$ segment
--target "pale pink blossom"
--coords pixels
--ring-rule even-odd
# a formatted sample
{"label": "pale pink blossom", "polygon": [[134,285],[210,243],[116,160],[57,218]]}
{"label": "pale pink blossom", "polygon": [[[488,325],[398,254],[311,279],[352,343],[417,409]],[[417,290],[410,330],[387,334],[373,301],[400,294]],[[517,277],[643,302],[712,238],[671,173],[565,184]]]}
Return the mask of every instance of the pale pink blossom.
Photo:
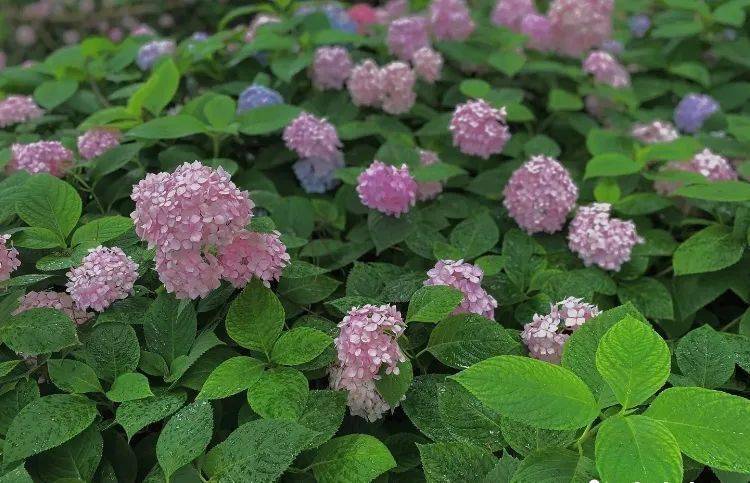
{"label": "pale pink blossom", "polygon": [[106,152],[120,144],[121,134],[118,130],[107,128],[93,128],[77,138],[77,144],[79,153],[83,158],[88,160],[100,156]]}
{"label": "pale pink blossom", "polygon": [[633,222],[610,217],[611,205],[607,203],[594,203],[580,208],[570,225],[568,237],[568,243],[570,250],[578,255],[586,266],[596,265],[605,270],[619,271],[622,265],[630,260],[633,247],[637,244],[644,243],[644,239],[639,236]]}
{"label": "pale pink blossom", "polygon": [[134,283],[138,277],[138,265],[118,247],[111,248],[101,246],[89,250],[89,252],[83,259],[80,266],[72,269],[66,274],[68,281],[66,285],[67,291],[79,309],[84,310],[90,308],[96,311],[101,312],[117,300],[126,298],[133,290]]}
{"label": "pale pink blossom", "polygon": [[612,29],[612,14],[614,6],[613,0],[553,0],[549,6],[548,14],[555,42],[555,50],[563,54],[571,56],[579,56],[592,48],[600,45],[611,37]]}
{"label": "pale pink blossom", "polygon": [[527,346],[531,357],[559,365],[565,343],[572,333],[579,328],[586,322],[597,316],[600,312],[597,306],[583,302],[581,298],[569,297],[551,306],[549,315],[534,314],[532,322],[525,324],[521,334],[521,338]]}
{"label": "pale pink blossom", "polygon": [[336,46],[330,47],[320,47],[316,49],[312,69],[312,78],[314,86],[320,90],[331,89],[340,90],[344,85],[352,69],[352,62],[348,52],[345,48]]}
{"label": "pale pink blossom", "polygon": [[7,167],[8,172],[13,172],[22,170],[31,173],[48,173],[57,177],[63,177],[67,169],[71,167],[73,163],[73,153],[57,141],[39,141],[34,143],[24,144],[13,144],[11,147],[11,158]]}
{"label": "pale pink blossom", "polygon": [[412,107],[416,100],[416,94],[414,91],[414,85],[416,81],[416,77],[409,65],[403,62],[391,62],[382,68],[383,88],[382,107],[385,112],[396,115],[408,112]]}
{"label": "pale pink blossom", "polygon": [[247,30],[244,39],[245,42],[248,43],[252,42],[255,38],[258,32],[259,28],[265,25],[274,23],[278,23],[281,21],[279,17],[272,15],[263,13],[259,13],[254,17]]}
{"label": "pale pink blossom", "polygon": [[[719,181],[738,180],[738,175],[731,163],[724,157],[714,153],[710,149],[705,149],[686,162],[672,161],[666,164],[661,171],[681,171],[695,173],[700,175],[711,181]],[[654,189],[659,193],[663,195],[669,195],[673,194],[675,190],[682,186],[681,181],[659,180],[654,183]]]}
{"label": "pale pink blossom", "polygon": [[[417,182],[417,199],[420,201],[426,201],[436,198],[443,190],[443,184],[439,181],[425,181],[423,182]],[[430,166],[440,162],[438,155],[434,151],[420,149],[419,152],[421,166]]]}
{"label": "pale pink blossom", "polygon": [[23,123],[42,116],[44,112],[36,103],[31,96],[11,95],[0,101],[0,129],[14,124]]}
{"label": "pale pink blossom", "polygon": [[15,315],[34,308],[51,308],[59,310],[69,317],[76,325],[81,325],[90,320],[93,314],[80,309],[76,306],[72,298],[68,294],[63,292],[43,291],[30,291],[23,296],[20,301],[17,309],[12,313]]}
{"label": "pale pink blossom", "polygon": [[676,140],[679,136],[677,129],[669,122],[657,120],[647,123],[641,123],[633,125],[631,132],[632,137],[645,144],[650,144],[670,142]]}
{"label": "pale pink blossom", "polygon": [[498,0],[491,14],[491,21],[496,25],[504,26],[516,32],[520,32],[522,20],[526,15],[538,13],[534,4],[534,0]]}
{"label": "pale pink blossom", "polygon": [[219,287],[222,270],[217,258],[213,254],[203,252],[199,249],[183,249],[166,252],[158,250],[155,256],[156,270],[168,293],[174,293],[177,299],[195,299],[206,296],[213,290]]}
{"label": "pale pink blossom", "polygon": [[231,243],[219,248],[218,259],[222,271],[221,276],[238,288],[242,288],[254,277],[260,279],[267,287],[272,280],[278,280],[284,267],[290,264],[290,257],[284,244],[280,239],[280,234],[277,230],[272,233],[261,233],[244,231],[239,233]]}
{"label": "pale pink blossom", "polygon": [[358,106],[368,106],[375,107],[381,104],[384,93],[384,84],[383,73],[374,61],[367,59],[354,67],[351,71],[347,84],[347,87],[352,99],[353,103]]}
{"label": "pale pink blossom", "polygon": [[464,103],[457,106],[452,117],[449,128],[453,135],[453,145],[458,147],[464,154],[480,156],[486,160],[491,155],[500,153],[511,136],[506,123],[506,111],[504,107],[500,109],[494,108],[482,99]]}
{"label": "pale pink blossom", "polygon": [[387,215],[398,217],[402,214],[407,213],[416,203],[417,184],[409,171],[408,165],[404,164],[399,168],[376,160],[363,172],[359,175],[356,189],[362,204]]}
{"label": "pale pink blossom", "polygon": [[554,49],[554,39],[551,27],[551,23],[547,17],[539,14],[529,14],[524,16],[521,22],[520,32],[528,37],[527,45],[529,48],[541,51],[548,51]]}
{"label": "pale pink blossom", "polygon": [[396,19],[389,25],[387,38],[388,51],[403,61],[409,61],[417,50],[430,45],[427,19],[420,16],[410,16]]}
{"label": "pale pink blossom", "polygon": [[290,150],[294,151],[302,158],[314,157],[325,158],[330,158],[336,155],[342,145],[334,126],[324,118],[319,118],[304,111],[287,125],[283,133],[283,139]]}
{"label": "pale pink blossom", "polygon": [[443,58],[441,54],[429,47],[423,47],[415,52],[411,61],[416,75],[423,80],[429,83],[433,83],[439,79],[440,77],[443,64]]}
{"label": "pale pink blossom", "polygon": [[617,88],[627,87],[630,86],[630,76],[626,69],[609,53],[604,51],[599,50],[590,53],[583,63],[583,70],[587,73],[592,74],[597,82],[602,83]]}
{"label": "pale pink blossom", "polygon": [[454,310],[452,314],[471,313],[477,314],[489,319],[494,319],[494,310],[498,305],[496,299],[486,292],[481,286],[484,273],[479,267],[461,260],[439,260],[434,267],[427,272],[428,279],[423,284],[429,286],[449,286],[459,290],[464,295],[461,304]]}
{"label": "pale pink blossom", "polygon": [[462,41],[468,38],[475,29],[475,25],[465,0],[432,0],[429,9],[429,18],[432,32],[435,37],[440,40],[449,40]]}
{"label": "pale pink blossom", "polygon": [[12,245],[8,247],[8,242],[11,236],[3,234],[4,235],[0,235],[0,259],[0,282],[10,278],[10,274],[18,268],[22,264],[18,258],[19,253]]}
{"label": "pale pink blossom", "polygon": [[351,415],[361,417],[370,422],[375,422],[381,418],[392,409],[377,391],[375,384],[372,380],[362,381],[357,380],[356,382],[343,377],[344,370],[339,364],[334,364],[329,369],[329,384],[331,389],[336,390],[347,390],[347,402]]}

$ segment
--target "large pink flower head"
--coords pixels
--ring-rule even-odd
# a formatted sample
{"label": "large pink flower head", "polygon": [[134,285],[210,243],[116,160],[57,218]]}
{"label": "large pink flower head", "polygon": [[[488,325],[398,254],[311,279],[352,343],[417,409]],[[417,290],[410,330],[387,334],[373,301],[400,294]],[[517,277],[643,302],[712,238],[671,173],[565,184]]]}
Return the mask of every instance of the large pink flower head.
{"label": "large pink flower head", "polygon": [[[682,171],[695,173],[701,175],[710,181],[717,181],[738,180],[738,175],[731,163],[725,158],[712,152],[708,149],[704,149],[702,152],[698,153],[688,162],[673,161],[666,164],[662,169],[664,171]],[[654,183],[654,187],[657,192],[664,195],[670,195],[683,184],[679,181],[659,180]]]}
{"label": "large pink flower head", "polygon": [[334,364],[329,369],[329,384],[332,390],[347,390],[347,405],[352,415],[361,417],[370,422],[374,422],[383,417],[383,415],[392,409],[388,403],[380,396],[374,383],[372,380],[363,381],[350,379],[343,377],[344,373],[344,369],[338,364]]}
{"label": "large pink flower head", "polygon": [[316,49],[312,69],[312,78],[314,86],[320,90],[331,89],[340,90],[348,78],[352,68],[352,62],[347,50],[342,47],[335,46],[331,47],[320,47]]}
{"label": "large pink flower head", "polygon": [[174,293],[177,299],[195,299],[206,296],[210,292],[219,287],[222,270],[216,257],[209,253],[205,253],[198,249],[183,249],[166,252],[157,249],[155,259],[157,272],[160,280],[164,285],[168,293]]}
{"label": "large pink flower head", "polygon": [[636,124],[632,127],[631,134],[637,140],[645,144],[651,144],[669,142],[676,140],[679,136],[677,129],[671,123],[658,120],[656,120],[649,123]]}
{"label": "large pink flower head", "polygon": [[149,248],[157,247],[162,251],[198,249],[206,245],[224,245],[230,243],[234,237],[250,221],[253,204],[246,191],[240,191],[230,179],[230,175],[220,167],[216,169],[205,166],[198,161],[191,163],[184,163],[172,173],[149,174],[134,187],[131,197],[135,202],[135,211],[131,214],[137,235],[148,243]]}
{"label": "large pink flower head", "polygon": [[[443,190],[443,184],[439,181],[426,181],[424,182],[417,182],[417,199],[420,201],[426,201],[436,198]],[[423,150],[419,149],[420,161],[420,166],[428,166],[436,164],[440,161],[438,156],[435,152],[428,150]]]}
{"label": "large pink flower head", "polygon": [[534,156],[515,171],[510,178],[504,189],[504,204],[510,215],[526,233],[532,234],[541,232],[554,233],[562,229],[568,214],[574,208],[578,195],[578,190],[566,169],[554,158],[539,155]]}
{"label": "large pink flower head", "polygon": [[387,43],[389,51],[401,60],[405,61],[409,61],[417,50],[430,45],[427,19],[420,16],[410,16],[396,19],[389,25],[387,37]]}
{"label": "large pink flower head", "polygon": [[384,92],[384,84],[383,73],[374,61],[368,59],[352,68],[347,84],[347,87],[352,99],[353,103],[358,106],[380,106]]}
{"label": "large pink flower head", "polygon": [[382,108],[387,113],[396,115],[408,112],[412,107],[416,100],[416,94],[414,91],[414,85],[416,81],[416,77],[409,65],[403,62],[391,62],[382,68],[383,86]]}
{"label": "large pink flower head", "polygon": [[465,0],[432,0],[429,9],[429,18],[433,35],[440,40],[453,40],[462,41],[469,37],[476,27]]}
{"label": "large pink flower head", "polygon": [[439,260],[434,267],[427,272],[428,280],[424,281],[424,285],[433,286],[441,285],[455,288],[461,291],[463,295],[463,299],[460,305],[454,310],[453,314],[470,313],[477,314],[489,319],[494,319],[494,310],[498,305],[496,299],[487,293],[481,286],[484,274],[481,268],[461,260],[454,261],[450,260]]}
{"label": "large pink flower head", "polygon": [[7,168],[9,172],[21,171],[22,170],[31,173],[48,173],[57,177],[62,177],[67,169],[72,166],[73,160],[73,153],[57,141],[39,141],[34,143],[24,144],[13,144],[11,147],[11,158],[8,164]]}
{"label": "large pink flower head", "polygon": [[334,126],[325,119],[303,112],[288,124],[284,130],[283,135],[283,139],[289,149],[294,151],[302,158],[314,157],[329,158],[334,157],[342,145]]}
{"label": "large pink flower head", "polygon": [[408,13],[409,5],[408,0],[387,0],[384,5],[376,9],[376,18],[378,23],[383,24],[388,24],[392,21],[401,17],[402,17]]}
{"label": "large pink flower head", "polygon": [[358,382],[376,380],[382,364],[386,366],[386,374],[399,374],[398,364],[406,360],[396,340],[404,333],[405,324],[399,311],[392,305],[386,305],[376,306],[368,304],[361,307],[353,307],[338,325],[340,332],[339,336],[333,340],[338,356],[338,363],[342,369],[341,382],[344,387],[356,386]]}
{"label": "large pink flower head", "polygon": [[527,46],[532,49],[543,51],[553,50],[554,46],[554,38],[552,32],[551,23],[547,17],[540,14],[533,13],[524,16],[521,22],[520,32],[528,37]]}
{"label": "large pink flower head", "polygon": [[26,122],[40,117],[45,113],[35,102],[31,96],[11,95],[0,101],[0,129],[14,124]]}
{"label": "large pink flower head", "polygon": [[279,279],[282,271],[290,262],[290,257],[284,244],[280,239],[280,234],[277,230],[272,233],[261,233],[244,231],[239,233],[231,243],[219,248],[218,259],[222,272],[222,278],[229,280],[236,288],[242,288],[254,277],[260,279],[266,286],[270,286],[270,281]]}
{"label": "large pink flower head", "polygon": [[592,48],[600,45],[611,36],[612,26],[612,14],[614,6],[613,0],[553,0],[548,11],[548,17],[551,23],[556,49],[563,54],[571,56],[579,56]]}
{"label": "large pink flower head", "polygon": [[358,193],[360,200],[364,205],[387,215],[398,217],[402,214],[409,212],[416,202],[417,183],[411,175],[408,167],[405,163],[399,168],[376,160],[364,171],[359,175],[356,189]]}
{"label": "large pink flower head", "polygon": [[67,315],[75,324],[82,325],[91,318],[93,314],[80,309],[76,306],[73,300],[68,294],[63,292],[43,291],[30,291],[21,298],[18,308],[12,313],[15,315],[33,308],[52,308],[60,311]]}
{"label": "large pink flower head", "polygon": [[491,14],[491,21],[496,25],[504,26],[516,32],[520,32],[522,20],[525,16],[537,13],[534,0],[498,0]]}
{"label": "large pink flower head", "polygon": [[551,305],[550,313],[546,315],[534,314],[532,322],[525,324],[521,337],[528,348],[531,357],[556,364],[560,362],[564,344],[571,334],[589,320],[597,316],[600,312],[597,306],[585,303],[580,299],[569,297],[562,301]]}
{"label": "large pink flower head", "polygon": [[18,258],[18,251],[12,246],[7,246],[8,240],[10,239],[10,235],[0,235],[0,282],[10,278],[10,274],[18,268],[21,264]]}
{"label": "large pink flower head", "polygon": [[78,137],[77,141],[78,151],[83,158],[88,160],[99,156],[120,144],[121,134],[119,130],[106,128],[96,128],[90,130]]}
{"label": "large pink flower head", "polygon": [[429,47],[423,47],[415,52],[412,58],[412,64],[416,75],[423,80],[429,83],[433,83],[440,78],[442,68],[444,60],[441,54]]}
{"label": "large pink flower head", "polygon": [[590,53],[583,63],[583,70],[587,73],[592,74],[597,82],[609,85],[616,88],[626,87],[630,85],[630,76],[626,69],[609,53],[604,51],[599,50]]}
{"label": "large pink flower head", "polygon": [[363,34],[368,33],[372,24],[377,23],[377,10],[367,3],[357,3],[348,9],[348,15],[357,25],[358,33]]}
{"label": "large pink flower head", "polygon": [[645,243],[643,239],[637,233],[635,225],[632,221],[627,221],[610,217],[611,204],[605,203],[592,203],[579,209],[569,228],[568,240],[569,248],[580,257],[586,266],[596,265],[605,270],[619,271],[623,263],[630,261],[632,248],[637,244]]}
{"label": "large pink flower head", "polygon": [[506,116],[505,108],[497,109],[492,107],[485,101],[481,99],[474,101],[469,101],[456,107],[451,120],[449,128],[453,134],[453,145],[458,147],[464,154],[480,156],[486,160],[490,155],[500,153],[511,136],[508,128],[505,122]]}
{"label": "large pink flower head", "polygon": [[66,275],[69,280],[66,285],[67,291],[80,309],[84,310],[91,308],[96,311],[102,311],[118,299],[124,299],[132,292],[134,283],[138,277],[138,265],[131,259],[118,247],[109,248],[100,246],[89,250],[88,254],[83,259],[81,265],[70,270]]}

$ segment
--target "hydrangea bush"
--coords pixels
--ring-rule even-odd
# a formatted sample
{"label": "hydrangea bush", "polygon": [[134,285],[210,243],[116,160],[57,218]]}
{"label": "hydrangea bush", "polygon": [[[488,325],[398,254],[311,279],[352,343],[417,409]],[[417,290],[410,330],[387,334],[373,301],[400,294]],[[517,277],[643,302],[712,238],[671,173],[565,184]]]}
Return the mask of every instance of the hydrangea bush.
{"label": "hydrangea bush", "polygon": [[41,0],[8,8],[0,82],[0,482],[370,482],[618,482],[747,481],[750,477],[750,253],[745,253],[750,237],[750,31],[745,23],[750,3],[743,0],[390,0],[381,4],[277,0],[273,2],[60,2]]}

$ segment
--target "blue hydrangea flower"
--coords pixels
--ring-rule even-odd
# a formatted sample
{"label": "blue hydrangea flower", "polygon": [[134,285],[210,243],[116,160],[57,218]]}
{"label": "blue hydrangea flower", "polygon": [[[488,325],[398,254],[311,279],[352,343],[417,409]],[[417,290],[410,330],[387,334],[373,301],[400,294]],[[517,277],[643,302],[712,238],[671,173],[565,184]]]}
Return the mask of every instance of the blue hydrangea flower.
{"label": "blue hydrangea flower", "polygon": [[647,15],[643,14],[636,14],[638,15],[631,16],[628,20],[628,24],[632,35],[637,38],[643,38],[651,27],[651,23],[650,19]]}
{"label": "blue hydrangea flower", "polygon": [[155,40],[146,43],[140,47],[136,59],[136,63],[141,70],[145,71],[150,69],[156,62],[161,57],[173,54],[175,50],[175,45],[173,41],[169,40]]}
{"label": "blue hydrangea flower", "polygon": [[209,35],[205,32],[201,31],[197,31],[191,35],[190,40],[198,42],[208,39]]}
{"label": "blue hydrangea flower", "polygon": [[337,3],[328,3],[324,5],[305,5],[299,8],[294,15],[308,15],[317,12],[321,12],[325,14],[332,29],[339,30],[349,33],[357,33],[357,24],[349,15],[346,9]]}
{"label": "blue hydrangea flower", "polygon": [[237,107],[237,115],[257,107],[280,104],[284,102],[281,94],[274,90],[264,86],[256,84],[253,84],[243,91],[239,97]]}
{"label": "blue hydrangea flower", "polygon": [[339,180],[334,178],[335,170],[344,167],[344,162],[343,157],[339,151],[331,159],[317,158],[305,158],[298,161],[291,167],[306,193],[323,193],[334,188],[339,184]]}
{"label": "blue hydrangea flower", "polygon": [[704,122],[716,112],[720,109],[718,102],[708,95],[692,93],[685,96],[678,104],[674,112],[674,119],[675,123],[680,130],[689,133],[694,133],[700,130]]}

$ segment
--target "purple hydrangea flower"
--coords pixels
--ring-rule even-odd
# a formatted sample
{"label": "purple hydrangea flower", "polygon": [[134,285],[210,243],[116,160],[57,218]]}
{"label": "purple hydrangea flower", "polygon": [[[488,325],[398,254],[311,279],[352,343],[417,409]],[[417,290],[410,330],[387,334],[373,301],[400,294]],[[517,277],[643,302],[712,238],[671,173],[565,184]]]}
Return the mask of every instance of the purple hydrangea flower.
{"label": "purple hydrangea flower", "polygon": [[569,248],[581,258],[586,266],[596,265],[605,270],[619,271],[622,265],[630,260],[632,248],[637,244],[644,243],[644,239],[639,236],[633,222],[610,217],[611,204],[605,203],[594,203],[589,205],[581,207],[571,223],[568,236]]}
{"label": "purple hydrangea flower", "polygon": [[264,86],[256,84],[253,84],[244,90],[239,96],[237,106],[237,113],[238,115],[249,110],[264,106],[280,104],[284,102],[281,94],[274,90]]}
{"label": "purple hydrangea flower", "polygon": [[340,183],[334,176],[335,171],[344,166],[344,160],[341,152],[337,152],[329,158],[312,157],[301,159],[293,164],[292,168],[296,176],[306,193],[323,193],[336,187]]}
{"label": "purple hydrangea flower", "polygon": [[694,93],[690,93],[681,99],[674,112],[674,119],[675,123],[680,130],[689,133],[694,133],[700,130],[704,122],[715,113],[719,110],[720,107],[717,101],[708,95]]}
{"label": "purple hydrangea flower", "polygon": [[153,67],[153,66],[159,58],[173,54],[175,50],[175,43],[170,40],[153,40],[141,46],[137,54],[136,63],[141,70],[146,71]]}
{"label": "purple hydrangea flower", "polygon": [[634,37],[639,38],[643,38],[651,27],[651,21],[649,17],[645,14],[638,14],[631,16],[628,20],[628,25],[631,33]]}

